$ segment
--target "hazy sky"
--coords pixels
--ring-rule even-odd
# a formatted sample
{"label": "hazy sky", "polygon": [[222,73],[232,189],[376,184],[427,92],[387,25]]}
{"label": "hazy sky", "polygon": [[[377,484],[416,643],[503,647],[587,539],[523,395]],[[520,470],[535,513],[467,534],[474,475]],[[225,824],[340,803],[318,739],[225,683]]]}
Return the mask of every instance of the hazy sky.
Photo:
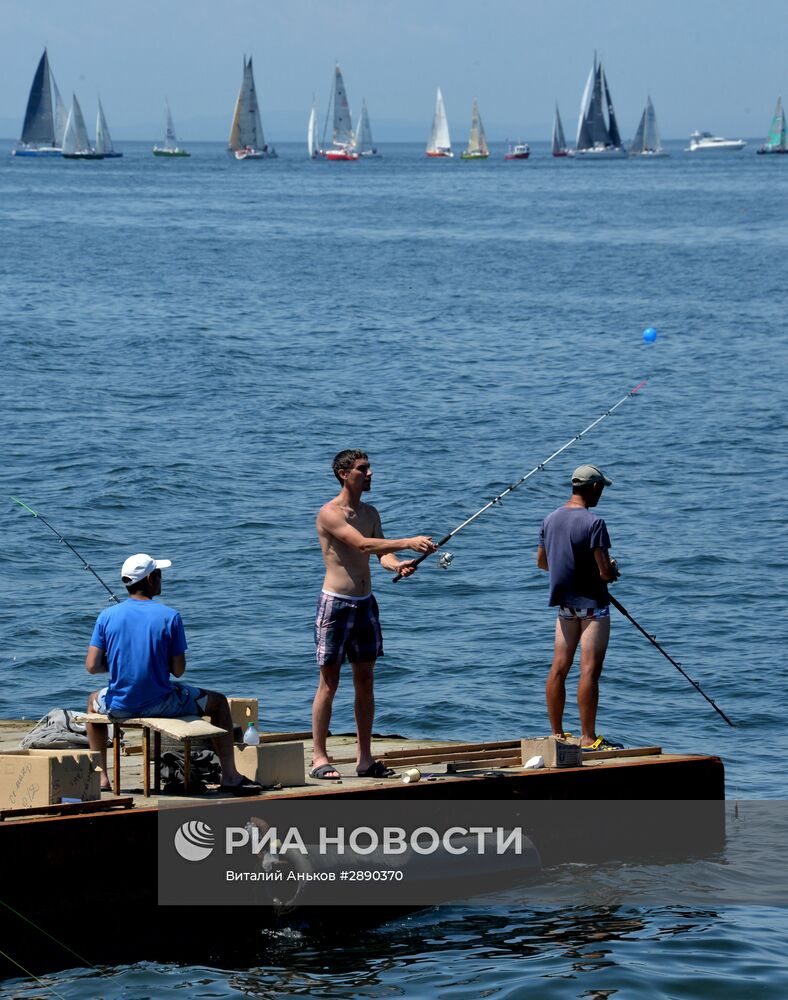
{"label": "hazy sky", "polygon": [[437,84],[442,87],[455,143],[466,139],[472,99],[478,97],[489,138],[547,139],[555,100],[559,102],[568,138],[574,135],[580,99],[595,47],[603,59],[623,136],[632,136],[647,95],[651,93],[665,137],[687,137],[695,127],[730,136],[762,137],[766,132],[777,95],[788,90],[788,0],[395,0],[33,0],[0,0],[2,86],[0,90],[0,135],[18,138],[31,79],[44,45],[48,46],[53,71],[64,99],[75,89],[88,119],[95,117],[95,93],[100,92],[114,138],[156,138],[162,131],[163,99],[169,95],[178,132],[184,139],[226,139],[242,69],[242,55],[252,53],[266,136],[273,142],[304,138],[309,107],[315,93],[322,123],[336,60],[342,67],[353,112],[366,96],[376,140],[427,139]]}

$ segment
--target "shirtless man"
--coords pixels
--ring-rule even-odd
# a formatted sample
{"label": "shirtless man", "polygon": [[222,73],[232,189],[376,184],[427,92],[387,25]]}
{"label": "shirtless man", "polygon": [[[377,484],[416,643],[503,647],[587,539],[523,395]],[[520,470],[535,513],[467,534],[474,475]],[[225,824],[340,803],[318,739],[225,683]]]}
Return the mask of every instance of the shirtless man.
{"label": "shirtless man", "polygon": [[338,687],[341,665],[347,657],[351,661],[355,694],[355,714],[358,739],[356,773],[363,777],[386,777],[393,773],[371,755],[371,741],[374,713],[373,673],[376,658],[383,655],[377,603],[371,592],[370,556],[374,554],[385,569],[408,577],[417,569],[411,561],[400,561],[394,553],[407,549],[419,553],[430,553],[436,550],[431,538],[425,535],[389,540],[384,538],[380,517],[377,509],[361,500],[362,494],[371,490],[372,472],[368,456],[360,450],[346,450],[337,454],[333,463],[333,471],[341,485],[340,493],[320,509],[316,524],[326,569],[315,621],[315,639],[320,678],[313,705],[312,719],[314,740],[312,777],[333,780],[341,777],[328,760],[326,744],[334,696]]}

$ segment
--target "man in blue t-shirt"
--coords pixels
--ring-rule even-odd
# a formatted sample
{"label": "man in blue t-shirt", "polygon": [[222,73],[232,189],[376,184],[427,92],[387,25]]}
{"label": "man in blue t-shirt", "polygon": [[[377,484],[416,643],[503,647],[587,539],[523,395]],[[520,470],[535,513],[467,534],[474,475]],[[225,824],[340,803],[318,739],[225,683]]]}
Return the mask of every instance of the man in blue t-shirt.
{"label": "man in blue t-shirt", "polygon": [[572,496],[565,504],[547,516],[541,524],[536,566],[549,572],[550,588],[549,606],[558,606],[553,660],[546,686],[547,707],[553,735],[563,736],[563,715],[566,697],[565,684],[578,644],[581,648],[580,671],[577,694],[581,728],[580,743],[583,750],[619,749],[622,745],[597,735],[595,727],[599,693],[599,682],[610,633],[609,598],[606,585],[619,577],[618,565],[609,557],[610,540],[604,520],[593,512],[605,487],[613,484],[595,465],[581,465],[572,475]]}
{"label": "man in blue t-shirt", "polygon": [[[121,570],[121,578],[129,593],[128,600],[103,610],[96,621],[86,658],[86,670],[92,674],[109,672],[110,680],[107,686],[91,693],[87,707],[89,713],[106,714],[117,720],[144,717],[172,718],[208,715],[213,724],[225,730],[226,734],[215,739],[214,743],[222,768],[222,789],[236,795],[260,794],[264,788],[238,773],[234,760],[232,717],[224,694],[172,681],[185,673],[187,644],[180,613],[154,600],[161,592],[161,570],[171,566],[170,560],[154,560],[148,554],[140,553],[127,558]],[[87,727],[90,747],[102,754],[101,790],[109,790],[106,755],[107,724],[89,723]]]}

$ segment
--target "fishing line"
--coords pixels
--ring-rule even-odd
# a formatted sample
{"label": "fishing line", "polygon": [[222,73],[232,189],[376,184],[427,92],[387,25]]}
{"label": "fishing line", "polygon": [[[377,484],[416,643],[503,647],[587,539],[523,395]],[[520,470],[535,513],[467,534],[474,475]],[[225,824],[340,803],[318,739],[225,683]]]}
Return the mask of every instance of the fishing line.
{"label": "fishing line", "polygon": [[13,965],[17,967],[31,979],[35,980],[39,985],[51,992],[62,1000],[66,1000],[66,998],[43,980],[36,976],[4,951],[0,950],[0,954]]}
{"label": "fishing line", "polygon": [[96,966],[62,941],[55,937],[28,917],[16,910],[4,900],[0,900],[0,903],[22,920],[25,921],[64,949],[72,954],[81,961],[83,965],[96,969]]}
{"label": "fishing line", "polygon": [[80,561],[84,569],[89,571],[108,592],[112,601],[119,604],[121,601],[87,561],[82,556],[70,542],[45,518],[26,504],[17,498],[11,496],[10,499],[22,507],[48,527],[58,538],[60,542],[68,547],[76,556]]}
{"label": "fishing line", "polygon": [[704,692],[699,684],[686,673],[681,664],[674,660],[656,640],[656,637],[648,633],[632,616],[627,610],[616,598],[609,594],[610,603],[640,631],[670,663],[676,667],[679,671],[689,682],[711,705],[718,713],[731,727],[735,728],[736,726],[711,698]]}
{"label": "fishing line", "polygon": [[[623,397],[586,427],[563,445],[542,462],[524,475],[491,500],[436,543],[436,548],[440,550],[449,540],[495,505],[501,503],[504,498],[515,490],[532,476],[543,469],[551,461],[583,437],[647,384],[648,379],[644,379]],[[447,552],[443,557],[439,557],[438,564],[440,568],[448,568],[454,558]],[[429,553],[425,553],[410,562],[413,567],[417,566],[428,557]],[[402,574],[398,573],[393,579],[394,584],[402,578]]]}

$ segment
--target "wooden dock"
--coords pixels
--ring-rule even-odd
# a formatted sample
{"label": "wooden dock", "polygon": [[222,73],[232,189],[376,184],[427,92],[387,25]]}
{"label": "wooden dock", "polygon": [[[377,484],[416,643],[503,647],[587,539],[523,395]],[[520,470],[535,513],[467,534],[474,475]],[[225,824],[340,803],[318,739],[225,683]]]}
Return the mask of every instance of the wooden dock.
{"label": "wooden dock", "polygon": [[[485,797],[551,799],[593,798],[610,799],[724,799],[724,770],[718,757],[668,754],[656,746],[584,754],[582,767],[528,770],[521,767],[520,740],[468,743],[457,741],[414,740],[395,735],[377,737],[372,741],[375,757],[397,772],[396,778],[381,779],[359,778],[355,772],[355,736],[351,734],[331,736],[327,747],[342,780],[322,780],[309,777],[312,749],[311,733],[262,733],[262,745],[285,742],[303,742],[306,784],[289,787],[271,787],[263,797],[307,797],[342,794],[437,799]],[[200,797],[164,795],[144,797],[140,731],[129,730],[121,756],[121,807],[156,809],[158,805],[197,804],[233,798],[215,789]],[[0,720],[0,750],[18,749],[21,738],[32,726],[27,720]],[[402,773],[415,767],[423,774],[418,784],[403,784]],[[62,814],[77,815],[81,810],[78,805],[61,809]],[[110,809],[114,796],[103,792],[101,801]],[[108,769],[113,773],[112,749],[108,750]],[[86,812],[98,808],[86,803]]]}
{"label": "wooden dock", "polygon": [[[409,739],[386,735],[373,739],[374,755],[398,773],[393,779],[368,779],[355,776],[354,735],[336,735],[329,738],[329,751],[342,779],[330,781],[308,778],[312,747],[308,734],[263,734],[263,743],[302,742],[307,776],[305,785],[269,788],[260,796],[240,800],[213,790],[202,796],[168,795],[144,797],[139,732],[130,731],[121,758],[121,796],[103,793],[100,801],[46,806],[30,812],[0,812],[0,856],[5,858],[0,926],[7,954],[35,973],[80,964],[74,956],[98,964],[148,959],[204,961],[206,953],[228,957],[247,945],[256,956],[260,946],[260,923],[276,918],[256,911],[252,921],[247,907],[160,907],[157,903],[158,871],[158,819],[161,807],[220,806],[228,801],[260,804],[277,799],[434,801],[440,803],[476,800],[518,802],[524,809],[546,801],[674,801],[714,800],[724,807],[724,768],[719,757],[669,754],[657,746],[586,755],[580,767],[528,770],[521,765],[520,739],[481,743]],[[18,749],[21,737],[33,727],[31,721],[0,721],[0,750]],[[351,912],[343,907],[342,926],[368,926],[392,915]],[[630,834],[611,824],[602,831],[601,844],[623,843]],[[87,908],[81,918],[78,909],[89,897],[91,913],[105,915],[98,933],[90,924]],[[403,783],[402,773],[417,766],[423,777],[416,783]],[[0,959],[0,975],[19,975],[19,969]],[[331,924],[330,913],[315,916]]]}

